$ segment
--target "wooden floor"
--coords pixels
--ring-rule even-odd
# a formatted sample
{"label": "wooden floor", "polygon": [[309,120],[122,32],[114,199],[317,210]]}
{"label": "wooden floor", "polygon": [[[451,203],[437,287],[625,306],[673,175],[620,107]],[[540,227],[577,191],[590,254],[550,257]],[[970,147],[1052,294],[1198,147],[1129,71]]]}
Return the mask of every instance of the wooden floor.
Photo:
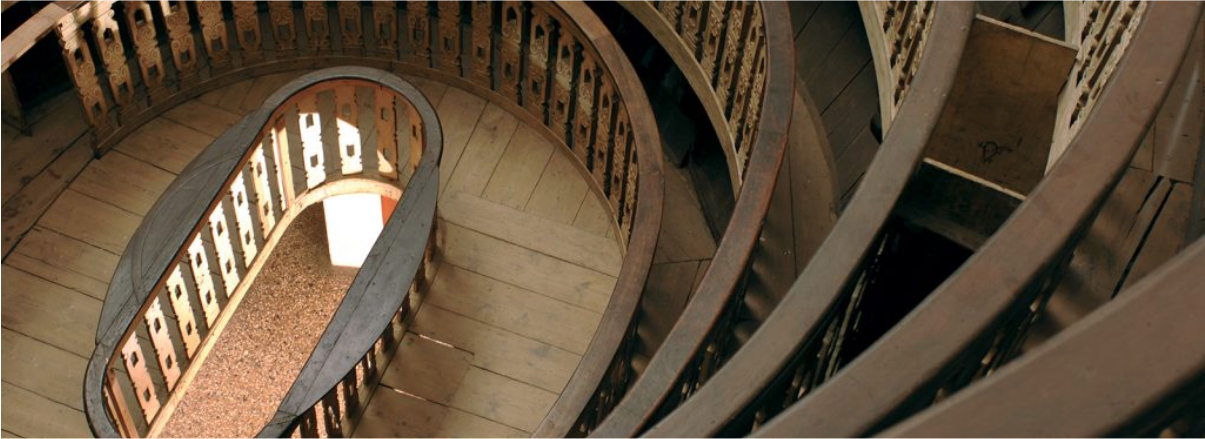
{"label": "wooden floor", "polygon": [[[442,254],[436,278],[380,387],[356,436],[450,435],[525,436],[541,420],[567,382],[589,342],[607,302],[620,266],[620,253],[603,206],[566,154],[502,109],[464,91],[434,82],[414,79],[441,115],[446,141],[441,173],[440,229]],[[184,166],[216,137],[295,74],[280,74],[244,81],[184,103],[143,126],[102,158],[93,160],[77,105],[67,96],[31,116],[33,138],[4,129],[2,315],[3,437],[89,436],[81,401],[83,373],[94,345],[96,324],[109,279],[126,244],[146,212]]]}

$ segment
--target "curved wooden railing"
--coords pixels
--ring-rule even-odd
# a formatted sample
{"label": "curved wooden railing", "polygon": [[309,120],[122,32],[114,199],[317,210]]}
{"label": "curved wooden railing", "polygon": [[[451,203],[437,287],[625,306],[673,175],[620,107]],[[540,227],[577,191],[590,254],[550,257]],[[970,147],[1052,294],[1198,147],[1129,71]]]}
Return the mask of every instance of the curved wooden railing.
{"label": "curved wooden railing", "polygon": [[1200,434],[1205,425],[1200,405],[1205,395],[1205,333],[1202,329],[1201,310],[1205,309],[1205,295],[1199,293],[1205,279],[1205,240],[1200,240],[1091,315],[1033,351],[945,401],[883,433],[890,437],[1158,437],[1162,428],[1181,418],[1190,421],[1188,438]]}
{"label": "curved wooden railing", "polygon": [[[972,16],[972,4],[950,2],[934,4],[928,19],[914,24],[926,28],[915,33],[931,41],[924,52],[913,54],[917,74],[903,86],[899,114],[887,132],[882,145],[850,203],[807,267],[757,331],[704,385],[693,390],[694,395],[647,432],[653,436],[743,436],[806,394],[839,367],[840,340],[850,323],[858,302],[857,297],[880,244],[884,225],[917,166],[952,87]],[[917,9],[925,5],[910,4]]]}
{"label": "curved wooden railing", "polygon": [[[661,225],[662,193],[660,137],[640,81],[608,30],[586,6],[577,3],[505,2],[378,2],[368,5],[357,2],[128,2],[98,1],[84,3],[59,20],[56,30],[98,153],[102,153],[150,119],[180,103],[214,89],[258,75],[333,65],[361,65],[434,78],[483,96],[536,127],[549,139],[565,144],[612,216],[616,238],[626,244],[625,259],[611,299],[592,344],[561,399],[585,407],[632,341],[625,330],[634,326]],[[302,406],[282,407],[291,414]]]}
{"label": "curved wooden railing", "polygon": [[[676,376],[665,376],[690,359],[691,346],[701,346],[724,303],[739,293],[740,281],[750,268],[750,260],[760,235],[760,224],[764,220],[787,142],[794,83],[789,16],[783,4],[732,2],[727,20],[710,19],[705,26],[700,25],[702,2],[686,2],[685,8],[696,11],[677,16],[676,2],[662,2],[659,10],[642,3],[622,4],[651,29],[679,65],[689,71],[695,93],[701,96],[725,146],[734,175],[739,177],[740,194],[727,230],[691,304],[702,301],[711,304],[710,313],[697,313],[706,318],[679,320],[679,325],[692,325],[689,330],[673,332],[647,367],[634,363],[634,348],[646,342],[644,327],[647,313],[663,312],[657,309],[641,309],[623,334],[625,348],[612,358],[603,381],[583,385],[574,381],[533,434],[538,437],[585,436],[611,415],[629,412],[634,400],[642,407],[639,411],[653,410],[652,403],[636,395],[667,395]],[[598,434],[622,436],[635,433],[599,430]],[[729,5],[717,3],[710,8],[719,12]],[[699,31],[715,37],[699,42]],[[718,53],[720,38],[722,34],[726,49]],[[590,395],[587,403],[580,395]]]}
{"label": "curved wooden railing", "polygon": [[1087,93],[1099,97],[1094,107],[1079,107],[1074,111],[1084,121],[1069,149],[1002,228],[952,276],[904,320],[826,384],[789,409],[756,434],[768,436],[851,436],[872,434],[944,398],[993,371],[1015,356],[1030,324],[1044,304],[1079,241],[1126,168],[1176,76],[1201,10],[1201,3],[1109,3],[1084,26],[1102,30],[1100,44],[1084,44],[1079,50],[1090,52],[1074,67],[1067,87],[1078,87],[1085,80]]}
{"label": "curved wooden railing", "polygon": [[[353,362],[338,373],[342,378],[370,348],[396,313],[406,314],[408,292],[422,287],[433,235],[442,133],[433,108],[416,88],[394,76],[375,69],[347,67],[319,71],[294,80],[267,99],[263,107],[242,119],[196,158],[155,204],[129,243],[111,282],[98,327],[97,344],[85,377],[85,407],[93,432],[99,436],[157,436],[164,428],[208,354],[289,224],[306,208],[330,196],[346,193],[375,193],[401,200],[340,306],[310,362],[329,356],[330,337],[341,338],[337,348]],[[348,313],[355,313],[356,325],[347,325]],[[324,128],[337,130],[323,140]],[[310,377],[308,367],[300,377]]]}

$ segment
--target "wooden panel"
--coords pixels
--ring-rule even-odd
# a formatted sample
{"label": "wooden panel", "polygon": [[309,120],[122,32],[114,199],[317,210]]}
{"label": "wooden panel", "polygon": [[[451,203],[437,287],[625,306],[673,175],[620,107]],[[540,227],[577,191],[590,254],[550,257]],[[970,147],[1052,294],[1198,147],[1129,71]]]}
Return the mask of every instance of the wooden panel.
{"label": "wooden panel", "polygon": [[115,146],[115,150],[121,151],[165,170],[178,174],[207,146],[213,141],[216,136],[206,134],[166,118],[155,118],[127,137],[120,143]]}
{"label": "wooden panel", "polygon": [[591,233],[516,210],[470,195],[459,193],[447,198],[440,208],[441,216],[447,221],[568,262],[617,277],[621,266],[621,256],[616,242]]}
{"label": "wooden panel", "polygon": [[120,152],[115,152],[95,161],[82,172],[71,187],[84,194],[113,205],[140,216],[145,215],[162,193],[174,179],[175,175]]}
{"label": "wooden panel", "polygon": [[570,305],[449,264],[442,267],[431,287],[427,303],[496,327],[579,354],[584,353],[601,318],[601,314]]}
{"label": "wooden panel", "polygon": [[122,254],[130,237],[141,222],[141,218],[114,206],[84,195],[69,188],[56,201],[38,223],[45,227],[116,254]]}
{"label": "wooden panel", "polygon": [[382,387],[374,396],[362,420],[355,431],[354,437],[528,437],[529,433],[456,409],[447,407],[399,393]]}
{"label": "wooden panel", "polygon": [[495,168],[517,128],[518,120],[496,104],[488,104],[474,130],[443,194],[450,194],[460,190],[475,195],[481,195]]}
{"label": "wooden panel", "polygon": [[508,332],[431,305],[422,307],[412,327],[414,332],[454,345],[459,348],[471,351],[473,366],[492,371],[552,392],[561,392],[580,360],[579,356],[537,341]]}
{"label": "wooden panel", "polygon": [[[21,255],[44,263],[61,271],[78,273],[107,285],[113,274],[119,259],[115,254],[66,236],[57,232],[36,226],[20,243],[14,251],[14,255]],[[98,298],[103,298],[104,291]]]}
{"label": "wooden panel", "polygon": [[3,421],[4,429],[25,437],[92,437],[83,412],[54,402],[5,381],[2,385],[3,413]]}
{"label": "wooden panel", "polygon": [[[448,404],[458,389],[465,374],[470,366],[472,353],[442,344],[407,332],[398,347],[395,360],[391,361],[381,381],[382,384],[441,404]],[[397,413],[402,417],[409,417],[403,413]]]}
{"label": "wooden panel", "polygon": [[197,99],[206,104],[238,114],[244,112],[240,105],[249,94],[249,91],[255,82],[263,77],[253,80],[250,79],[237,82],[202,95]]}
{"label": "wooden panel", "polygon": [[444,132],[443,155],[440,170],[440,185],[441,191],[445,188],[458,164],[466,145],[486,106],[486,100],[456,88],[448,88],[445,98],[436,109]]}
{"label": "wooden panel", "polygon": [[8,255],[16,244],[46,211],[54,201],[88,163],[93,155],[88,140],[81,139],[37,176],[11,198],[3,204],[3,246],[4,255]]}
{"label": "wooden panel", "polygon": [[554,147],[529,125],[525,124],[518,128],[501,158],[483,193],[485,198],[516,209],[522,209],[528,202],[551,156],[555,152]]}
{"label": "wooden panel", "polygon": [[[78,410],[83,410],[83,403],[81,393],[84,372],[87,366],[87,359],[44,343],[9,329],[3,329],[3,367],[5,374],[4,381],[41,395],[56,402]],[[5,406],[6,411],[12,407]]]}
{"label": "wooden panel", "polygon": [[2,183],[3,199],[5,203],[22,188],[31,183],[29,179],[35,178],[51,163],[74,144],[85,132],[86,126],[78,104],[65,100],[61,102],[52,101],[43,105],[58,105],[58,107],[40,121],[34,123],[29,130],[36,136],[18,136],[13,142],[4,142],[4,157],[0,179]]}
{"label": "wooden panel", "polygon": [[671,167],[665,171],[665,201],[661,235],[657,242],[657,250],[654,261],[658,263],[710,259],[716,251],[716,245],[699,203],[692,188],[689,176],[685,170]]}
{"label": "wooden panel", "polygon": [[101,301],[59,286],[16,269],[4,265],[3,270],[2,306],[3,326],[83,357],[89,357],[93,351],[96,325],[100,315]]}
{"label": "wooden panel", "polygon": [[204,103],[199,100],[189,100],[164,113],[164,117],[216,138],[226,132],[240,117],[236,114]]}
{"label": "wooden panel", "polygon": [[72,271],[68,271],[22,254],[14,253],[4,260],[4,264],[21,270],[59,285],[101,300],[106,296],[108,284]]}
{"label": "wooden panel", "polygon": [[579,228],[588,232],[602,236],[609,236],[612,230],[612,226],[613,222],[604,208],[602,202],[594,195],[592,191],[588,191],[579,208],[573,223],[574,227]]}
{"label": "wooden panel", "polygon": [[459,391],[453,399],[451,406],[503,424],[527,431],[533,431],[556,400],[557,395],[552,393],[479,368],[474,367],[469,370]]}
{"label": "wooden panel", "polygon": [[569,157],[563,150],[558,149],[551,157],[525,207],[526,211],[546,219],[565,224],[572,224],[585,197],[592,195],[587,184]]}
{"label": "wooden panel", "polygon": [[260,108],[268,97],[288,82],[308,72],[304,71],[295,71],[263,76],[256,78],[246,92],[236,97],[241,99],[238,104],[238,111],[231,111],[235,114],[241,114],[253,111]]}
{"label": "wooden panel", "polygon": [[605,308],[615,283],[615,278],[584,268],[448,223],[440,225],[446,234],[445,249],[445,261],[503,281],[565,302],[601,313]]}

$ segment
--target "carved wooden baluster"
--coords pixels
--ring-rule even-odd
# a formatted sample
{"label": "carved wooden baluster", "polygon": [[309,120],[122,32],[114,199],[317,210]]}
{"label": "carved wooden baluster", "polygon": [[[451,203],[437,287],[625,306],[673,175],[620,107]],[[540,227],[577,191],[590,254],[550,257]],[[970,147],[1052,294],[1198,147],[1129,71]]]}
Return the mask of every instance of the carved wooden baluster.
{"label": "carved wooden baluster", "polygon": [[572,97],[572,84],[576,54],[574,37],[567,29],[562,28],[558,41],[556,52],[557,56],[550,112],[550,128],[559,139],[564,141],[568,138],[569,120],[569,115]]}
{"label": "carved wooden baluster", "polygon": [[472,33],[471,37],[473,66],[473,75],[476,82],[483,84],[492,85],[490,72],[491,68],[492,50],[491,42],[493,26],[493,1],[472,1]]}
{"label": "carved wooden baluster", "polygon": [[246,186],[243,172],[239,172],[231,184],[230,194],[235,215],[235,222],[239,240],[243,253],[243,267],[250,267],[258,253],[258,249],[255,232],[255,227],[251,217],[251,205]]}
{"label": "carved wooden baluster", "polygon": [[168,391],[174,389],[181,373],[177,354],[169,334],[165,316],[159,298],[155,297],[144,316],[144,320],[157,358],[160,369],[164,377]]}
{"label": "carved wooden baluster", "polygon": [[532,12],[531,22],[529,28],[529,40],[527,51],[528,68],[526,78],[527,87],[524,93],[525,108],[542,122],[546,121],[549,80],[548,68],[549,52],[551,48],[551,28],[548,15],[537,3]]}
{"label": "carved wooden baluster", "polygon": [[344,437],[341,423],[342,413],[339,402],[337,391],[328,393],[322,397],[323,405],[323,424],[325,427],[325,433],[324,437]]}
{"label": "carved wooden baluster", "polygon": [[703,9],[706,2],[699,0],[691,0],[684,3],[682,12],[680,35],[689,52],[693,56],[697,56],[698,52],[698,40],[700,23],[702,19]]}
{"label": "carved wooden baluster", "polygon": [[398,55],[398,26],[396,5],[392,2],[372,2],[374,43],[376,52],[378,56],[390,59],[397,59]]}
{"label": "carved wooden baluster", "polygon": [[287,1],[268,1],[273,36],[278,50],[289,54],[297,48],[297,33],[294,13],[291,2]]}
{"label": "carved wooden baluster", "polygon": [[100,86],[95,64],[89,47],[74,16],[69,14],[61,19],[56,29],[63,49],[63,54],[65,62],[71,75],[89,123],[92,127],[97,139],[102,139],[108,136],[113,130],[112,123],[109,116],[110,103],[106,98]]}
{"label": "carved wooden baluster", "polygon": [[126,23],[129,28],[136,51],[143,83],[147,89],[148,95],[152,103],[157,103],[167,96],[168,92],[166,85],[166,71],[158,44],[156,27],[150,5],[146,1],[125,2],[125,9]]}
{"label": "carved wooden baluster", "polygon": [[257,3],[244,1],[232,3],[235,25],[236,35],[245,65],[262,59],[262,36],[258,13]]}
{"label": "carved wooden baluster", "polygon": [[204,316],[206,320],[207,328],[211,328],[219,315],[220,309],[212,276],[208,262],[208,256],[201,237],[197,234],[189,248],[189,257],[191,269]]}
{"label": "carved wooden baluster", "polygon": [[756,135],[761,111],[762,102],[765,92],[764,88],[767,64],[766,53],[766,46],[764,42],[758,46],[757,67],[744,120],[741,128],[741,134],[737,149],[736,161],[738,170],[738,177],[743,181],[753,143],[756,139]]}
{"label": "carved wooden baluster", "polygon": [[446,73],[455,76],[461,76],[461,54],[460,3],[452,1],[438,2],[438,36],[439,62],[440,69]]}
{"label": "carved wooden baluster", "polygon": [[334,89],[335,98],[336,118],[339,151],[341,160],[341,170],[343,175],[351,175],[363,172],[361,137],[358,126],[359,110],[356,98],[355,88],[351,86],[339,86]]}
{"label": "carved wooden baluster", "polygon": [[377,147],[379,174],[391,178],[397,178],[398,147],[397,128],[397,116],[394,104],[395,99],[393,93],[383,88],[375,88],[376,123],[375,127],[377,131]]}
{"label": "carved wooden baluster", "polygon": [[611,163],[607,194],[612,207],[616,212],[620,211],[621,203],[624,192],[624,185],[627,171],[626,166],[631,145],[630,123],[626,107],[620,101],[617,112],[613,151],[611,157]]}
{"label": "carved wooden baluster", "polygon": [[202,35],[211,65],[215,68],[222,69],[230,66],[229,47],[229,37],[223,15],[221,3],[214,1],[202,1],[196,3],[197,10],[202,30]]}
{"label": "carved wooden baluster", "polygon": [[262,236],[266,237],[270,235],[276,223],[276,216],[273,204],[273,197],[270,180],[268,165],[264,152],[264,147],[262,143],[251,156],[250,165],[252,172],[256,203],[256,211],[261,227]]}
{"label": "carved wooden baluster", "polygon": [[286,211],[292,205],[295,195],[292,161],[290,154],[287,131],[284,116],[279,116],[268,133],[271,142],[277,173],[277,180],[279,191],[281,211]]}
{"label": "carved wooden baluster", "polygon": [[133,107],[134,99],[134,88],[129,65],[126,58],[124,45],[121,39],[119,27],[114,17],[114,12],[111,8],[113,2],[96,2],[92,23],[94,38],[108,77],[108,84],[115,104],[121,115],[128,115],[138,109]]}
{"label": "carved wooden baluster", "polygon": [[360,3],[357,1],[344,1],[336,3],[341,37],[343,54],[347,55],[360,56],[364,53],[363,23]]}
{"label": "carved wooden baluster", "polygon": [[304,160],[304,167],[306,174],[307,188],[312,189],[324,182],[326,178],[324,153],[321,132],[322,127],[318,107],[317,95],[312,94],[298,100],[300,133],[302,144],[302,153]]}
{"label": "carved wooden baluster", "polygon": [[209,216],[209,225],[217,257],[219,272],[222,278],[226,296],[231,297],[238,286],[240,277],[234,261],[235,257],[227,217],[223,206],[220,202]]}
{"label": "carved wooden baluster", "polygon": [[326,54],[330,51],[331,45],[331,38],[328,17],[328,12],[324,1],[303,1],[303,10],[306,33],[309,45],[309,50],[312,55],[321,55]]}
{"label": "carved wooden baluster", "polygon": [[627,183],[625,187],[624,206],[621,215],[620,231],[623,242],[628,242],[633,222],[634,211],[637,204],[638,190],[637,186],[639,169],[638,164],[638,159],[636,151],[634,149],[629,156],[629,161],[626,167],[627,171]]}
{"label": "carved wooden baluster", "polygon": [[148,424],[152,422],[160,408],[160,404],[157,393],[138,339],[135,334],[131,334],[123,346],[121,353],[135,393],[137,401]]}
{"label": "carved wooden baluster", "polygon": [[102,392],[108,410],[110,414],[115,420],[114,424],[117,426],[119,435],[123,437],[140,437],[142,433],[134,421],[130,413],[130,407],[127,402],[122,390],[116,380],[115,369],[111,368],[106,373],[105,383]]}
{"label": "carved wooden baluster", "polygon": [[407,21],[408,27],[407,38],[411,51],[409,57],[410,63],[424,67],[430,67],[430,27],[429,6],[427,1],[412,1],[407,3]]}
{"label": "carved wooden baluster", "polygon": [[594,94],[597,83],[596,79],[598,74],[592,55],[587,52],[582,51],[582,59],[576,80],[577,106],[574,116],[574,129],[572,137],[573,149],[583,164],[589,161],[589,145],[593,138],[594,106]]}
{"label": "carved wooden baluster", "polygon": [[668,0],[664,1],[660,1],[657,6],[658,10],[668,23],[672,29],[677,29],[680,18],[680,12],[679,7],[682,2],[674,0]]}
{"label": "carved wooden baluster", "polygon": [[504,1],[502,7],[502,15],[499,83],[500,91],[514,103],[519,104],[520,80],[521,69],[520,62],[520,48],[524,16],[521,3],[516,1]]}
{"label": "carved wooden baluster", "polygon": [[728,104],[727,111],[729,128],[734,134],[738,132],[748,98],[749,89],[752,84],[753,67],[754,67],[757,44],[761,41],[763,31],[761,17],[761,4],[753,7],[749,25],[750,31],[742,50],[743,55],[740,63],[739,76],[734,93],[731,100]]}
{"label": "carved wooden baluster", "polygon": [[744,16],[748,3],[743,1],[735,1],[731,3],[725,34],[724,50],[721,56],[716,91],[718,102],[723,106],[727,103],[739,64],[741,47],[746,40],[744,21]]}
{"label": "carved wooden baluster", "polygon": [[180,264],[173,266],[172,272],[167,279],[165,286],[167,290],[169,300],[176,318],[187,357],[192,359],[200,345],[199,328],[196,323],[194,312],[191,304],[189,292],[182,274]]}
{"label": "carved wooden baluster", "polygon": [[191,28],[189,12],[186,3],[179,1],[161,1],[161,10],[164,16],[167,30],[170,41],[170,50],[173,56],[173,61],[178,73],[178,79],[183,83],[188,84],[195,81],[199,66],[197,56],[195,43]]}
{"label": "carved wooden baluster", "polygon": [[716,67],[718,60],[720,45],[725,23],[724,19],[728,2],[707,2],[708,11],[705,26],[703,33],[702,50],[700,57],[702,68],[709,83],[714,85],[716,78]]}
{"label": "carved wooden baluster", "polygon": [[421,158],[425,149],[425,140],[421,115],[412,108],[408,108],[409,131],[410,163],[411,173],[418,169]]}
{"label": "carved wooden baluster", "polygon": [[616,97],[613,91],[613,86],[610,79],[604,76],[601,83],[598,95],[597,124],[595,131],[595,140],[592,151],[592,159],[587,163],[595,178],[606,194],[608,180],[607,175],[609,160],[609,155],[612,151],[612,141],[613,120],[615,108],[614,104]]}

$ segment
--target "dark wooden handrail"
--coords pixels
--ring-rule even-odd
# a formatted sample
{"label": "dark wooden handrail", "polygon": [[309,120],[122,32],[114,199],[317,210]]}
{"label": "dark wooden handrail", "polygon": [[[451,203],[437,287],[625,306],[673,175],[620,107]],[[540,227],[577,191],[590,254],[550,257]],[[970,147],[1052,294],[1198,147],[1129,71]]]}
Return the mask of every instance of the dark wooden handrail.
{"label": "dark wooden handrail", "polygon": [[1156,428],[1166,425],[1188,410],[1199,409],[1205,386],[1205,332],[1202,313],[1205,308],[1205,295],[1200,292],[1205,279],[1205,240],[1199,240],[1110,302],[1033,351],[953,397],[882,433],[887,437],[1128,437],[1159,436]]}
{"label": "dark wooden handrail", "polygon": [[[414,86],[384,71],[358,67],[341,67],[314,72],[290,82],[267,99],[262,107],[243,118],[202,152],[167,189],[148,213],[128,244],[111,281],[98,325],[96,345],[84,379],[85,411],[94,434],[100,437],[116,437],[120,434],[104,394],[106,375],[119,343],[130,334],[137,318],[147,311],[151,297],[163,289],[172,266],[178,262],[188,246],[188,239],[203,227],[205,218],[249,160],[279,109],[299,93],[326,82],[346,80],[361,81],[385,87],[409,100],[423,121],[424,154],[406,192],[368,258],[362,267],[311,360],[326,363],[332,352],[347,355],[360,349],[364,338],[370,335],[369,346],[380,336],[381,328],[374,333],[369,328],[386,325],[400,305],[395,304],[406,297],[394,283],[404,281],[407,286],[417,270],[402,264],[421,260],[427,246],[405,247],[396,241],[399,234],[419,234],[425,245],[434,221],[435,211],[434,198],[443,134],[432,107]],[[371,283],[382,266],[394,269],[389,282]],[[336,352],[328,337],[333,333],[335,338],[343,337]],[[373,311],[390,310],[383,323]],[[356,325],[347,326],[350,313],[355,313]],[[342,366],[337,362],[331,362],[332,367]],[[353,360],[363,357],[362,351]],[[309,380],[320,385],[326,382]],[[350,367],[341,371],[341,377]]]}
{"label": "dark wooden handrail", "polygon": [[960,367],[959,360],[976,363],[983,357],[984,338],[1012,310],[1029,307],[1050,277],[1060,268],[1124,172],[1171,85],[1191,39],[1202,4],[1150,2],[1143,19],[1095,106],[1065,154],[1002,228],[977,253],[903,321],[828,382],[756,433],[760,436],[855,436],[871,434],[932,403],[934,388],[942,385],[942,378]]}
{"label": "dark wooden handrail", "polygon": [[[648,432],[649,436],[712,436],[749,405],[771,383],[793,358],[799,347],[822,332],[820,322],[855,278],[907,183],[917,167],[953,84],[972,16],[972,4],[965,2],[942,2],[936,6],[928,47],[895,121],[887,133],[882,146],[867,171],[851,202],[813,258],[787,294],[748,342],[694,395]],[[687,315],[696,304],[697,299],[688,306]]]}

